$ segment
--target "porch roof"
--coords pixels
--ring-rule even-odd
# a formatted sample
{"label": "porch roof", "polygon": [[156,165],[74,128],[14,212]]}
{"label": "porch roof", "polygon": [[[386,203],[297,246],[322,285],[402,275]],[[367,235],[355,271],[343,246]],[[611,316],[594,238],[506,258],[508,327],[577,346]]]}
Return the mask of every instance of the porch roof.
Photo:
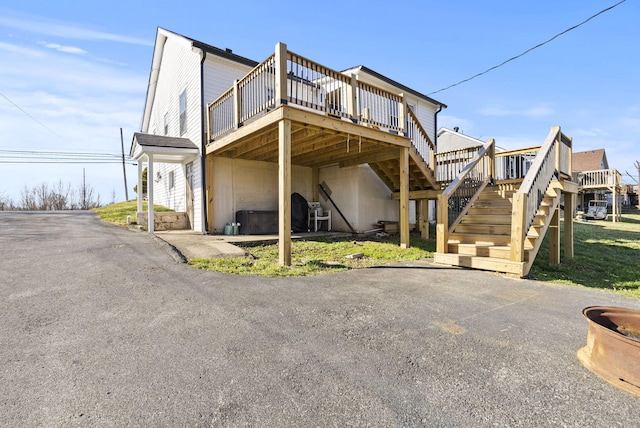
{"label": "porch roof", "polygon": [[171,137],[140,133],[134,133],[133,139],[130,151],[130,156],[136,160],[141,161],[148,160],[149,155],[153,156],[154,162],[167,163],[187,163],[198,157],[199,153],[198,147],[190,140],[186,138]]}

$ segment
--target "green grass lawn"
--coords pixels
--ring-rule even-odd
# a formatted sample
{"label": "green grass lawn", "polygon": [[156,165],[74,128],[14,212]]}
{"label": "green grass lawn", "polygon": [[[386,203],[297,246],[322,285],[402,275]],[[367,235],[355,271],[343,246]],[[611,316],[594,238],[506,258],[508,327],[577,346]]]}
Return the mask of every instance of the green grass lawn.
{"label": "green grass lawn", "polygon": [[[640,299],[640,214],[637,210],[631,213],[624,213],[622,222],[600,221],[574,222],[574,258],[570,260],[564,260],[564,250],[561,244],[561,264],[556,266],[548,266],[548,234],[544,241],[529,274],[530,278],[559,283],[572,284],[607,290],[619,294]],[[561,231],[564,225],[561,221]]]}
{"label": "green grass lawn", "polygon": [[[249,257],[217,259],[195,259],[189,260],[190,265],[207,270],[245,275],[268,276],[306,276],[388,264],[396,262],[415,260],[426,258],[432,258],[435,247],[435,240],[425,241],[412,236],[410,248],[405,249],[399,248],[399,238],[393,236],[386,239],[350,240],[292,240],[292,266],[279,266],[278,261],[278,245],[239,245],[249,253]],[[362,253],[364,257],[358,258],[349,258],[345,256]]]}
{"label": "green grass lawn", "polygon": [[[106,206],[93,209],[102,220],[121,225],[127,224],[127,216],[130,216],[135,223],[137,207],[137,200],[129,200],[131,201],[122,202]],[[161,212],[174,211],[163,206],[158,205],[154,205],[154,210],[157,212]],[[143,211],[147,211],[148,207],[147,201],[143,201]]]}

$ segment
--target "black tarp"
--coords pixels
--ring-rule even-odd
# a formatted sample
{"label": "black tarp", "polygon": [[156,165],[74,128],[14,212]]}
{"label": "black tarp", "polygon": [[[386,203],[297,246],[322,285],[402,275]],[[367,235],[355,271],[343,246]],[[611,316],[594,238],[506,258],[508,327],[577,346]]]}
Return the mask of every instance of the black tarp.
{"label": "black tarp", "polygon": [[293,232],[297,233],[304,232],[308,232],[308,205],[307,201],[303,196],[298,193],[293,193],[291,196],[291,228]]}

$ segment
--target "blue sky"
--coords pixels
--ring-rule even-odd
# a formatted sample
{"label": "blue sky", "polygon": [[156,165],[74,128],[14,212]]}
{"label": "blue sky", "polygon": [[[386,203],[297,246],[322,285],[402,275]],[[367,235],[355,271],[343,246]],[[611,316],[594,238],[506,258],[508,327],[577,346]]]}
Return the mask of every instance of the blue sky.
{"label": "blue sky", "polygon": [[[270,56],[277,42],[285,42],[290,50],[337,70],[363,64],[426,95],[483,71],[534,46],[618,2],[614,0],[526,0],[354,2],[332,1],[305,3],[285,1],[257,2],[205,2],[43,1],[5,2],[0,3],[0,95],[0,150],[20,150],[120,153],[120,128],[124,129],[125,151],[129,149],[133,131],[139,130],[156,30],[159,26],[258,61]],[[574,152],[605,148],[610,166],[619,170],[628,184],[634,182],[624,172],[635,173],[634,161],[640,161],[640,24],[640,4],[634,0],[628,0],[595,19],[516,60],[471,81],[430,96],[450,106],[439,115],[439,125],[451,128],[457,126],[466,134],[483,140],[494,138],[500,147],[515,148],[541,145],[551,126],[560,125],[564,133],[573,137]],[[107,203],[115,190],[116,200],[125,199],[121,164],[0,164],[0,196],[19,198],[21,188],[61,180],[76,186],[82,183],[83,167],[88,181]],[[127,169],[130,190],[135,182],[135,167]]]}

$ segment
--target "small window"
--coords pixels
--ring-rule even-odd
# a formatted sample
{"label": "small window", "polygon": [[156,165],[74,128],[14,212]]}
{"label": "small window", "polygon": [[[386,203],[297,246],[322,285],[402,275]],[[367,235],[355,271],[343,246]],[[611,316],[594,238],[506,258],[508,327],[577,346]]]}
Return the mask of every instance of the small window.
{"label": "small window", "polygon": [[164,116],[164,124],[163,122],[164,135],[168,135],[169,122],[168,117],[168,113],[165,113]]}
{"label": "small window", "polygon": [[169,177],[168,179],[169,185],[169,189],[171,189],[173,188],[175,183],[174,180],[174,172],[172,169],[169,173]]}
{"label": "small window", "polygon": [[179,95],[179,115],[180,135],[183,135],[187,130],[187,108],[186,93],[186,89]]}

